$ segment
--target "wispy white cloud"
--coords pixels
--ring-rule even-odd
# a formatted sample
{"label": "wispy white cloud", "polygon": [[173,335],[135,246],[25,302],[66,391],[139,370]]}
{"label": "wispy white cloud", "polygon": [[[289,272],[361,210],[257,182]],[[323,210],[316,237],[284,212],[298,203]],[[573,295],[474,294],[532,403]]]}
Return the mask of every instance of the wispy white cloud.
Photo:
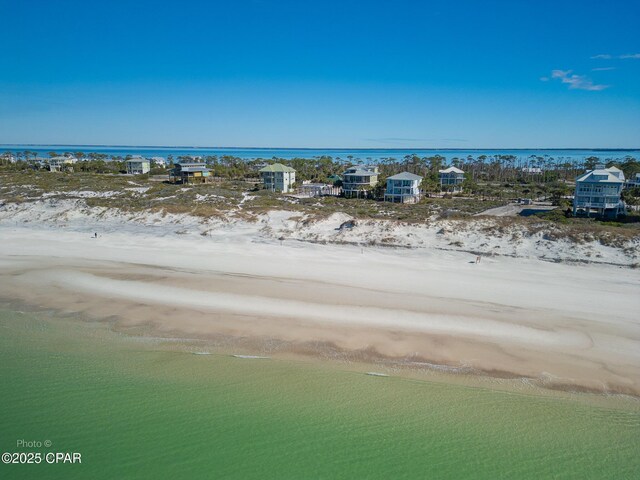
{"label": "wispy white cloud", "polygon": [[607,71],[614,70],[617,68],[615,67],[597,67],[599,68],[594,68],[590,70],[592,71]]}
{"label": "wispy white cloud", "polygon": [[[572,74],[572,70],[553,70],[551,73],[551,79],[555,79],[559,80],[563,83],[568,85],[569,89],[573,89],[591,91],[600,91],[610,87],[608,85],[598,84],[594,84],[593,81],[586,76],[582,75]],[[547,81],[549,78],[544,77],[540,80]]]}
{"label": "wispy white cloud", "polygon": [[640,53],[633,53],[629,54],[616,55],[608,54],[600,54],[590,57],[592,59],[640,59]]}

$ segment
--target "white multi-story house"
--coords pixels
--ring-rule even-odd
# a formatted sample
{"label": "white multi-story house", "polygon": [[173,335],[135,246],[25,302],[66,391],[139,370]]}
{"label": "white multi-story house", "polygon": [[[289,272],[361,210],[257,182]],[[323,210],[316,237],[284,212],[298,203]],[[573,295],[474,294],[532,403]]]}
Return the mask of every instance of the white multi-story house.
{"label": "white multi-story house", "polygon": [[295,169],[279,163],[275,163],[264,167],[259,170],[260,175],[263,181],[264,189],[285,193],[290,192],[296,180],[295,178],[296,173]]}
{"label": "white multi-story house", "polygon": [[420,184],[422,181],[422,177],[408,172],[403,172],[387,178],[386,190],[384,197],[385,201],[401,203],[415,203],[419,201],[420,197]]}
{"label": "white multi-story house", "polygon": [[343,174],[342,186],[345,197],[349,198],[354,197],[367,196],[369,192],[378,182],[379,171],[377,166],[367,166],[360,165],[348,168]]}
{"label": "white multi-story house", "polygon": [[445,169],[439,171],[439,176],[441,191],[452,192],[462,192],[462,185],[464,181],[464,171],[456,167],[452,166]]}
{"label": "white multi-story house", "polygon": [[151,167],[151,161],[140,156],[135,156],[125,161],[126,165],[127,174],[145,174],[149,172]]}
{"label": "white multi-story house", "polygon": [[77,159],[73,157],[67,156],[56,156],[45,160],[45,163],[50,172],[59,172],[66,169],[73,170],[72,165],[76,163]]}
{"label": "white multi-story house", "polygon": [[606,217],[615,217],[625,212],[625,205],[621,198],[621,193],[625,180],[624,173],[616,167],[604,168],[600,166],[593,170],[586,173],[577,178],[576,182],[573,206],[573,215],[583,215],[590,216],[593,212],[596,215]]}

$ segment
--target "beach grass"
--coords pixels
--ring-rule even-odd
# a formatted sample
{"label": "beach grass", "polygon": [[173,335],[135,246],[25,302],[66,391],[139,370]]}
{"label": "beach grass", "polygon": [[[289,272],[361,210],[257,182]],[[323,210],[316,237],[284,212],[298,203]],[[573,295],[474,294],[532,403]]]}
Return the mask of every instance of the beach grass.
{"label": "beach grass", "polygon": [[[165,177],[155,177],[147,175],[133,176],[87,173],[54,173],[43,171],[5,172],[0,172],[0,199],[5,203],[21,203],[38,201],[44,198],[55,200],[82,200],[89,207],[113,208],[125,213],[144,213],[187,214],[202,218],[221,218],[231,213],[242,219],[253,221],[259,216],[275,210],[298,212],[311,222],[324,219],[335,213],[341,213],[362,220],[386,220],[419,225],[439,220],[476,221],[475,215],[492,208],[506,204],[508,200],[461,197],[426,197],[416,204],[397,204],[367,199],[348,199],[340,197],[300,198],[263,190],[253,181],[233,180],[218,180],[203,184],[177,185],[169,183]],[[640,216],[631,213],[624,221],[607,222],[594,219],[567,217],[560,208],[526,217],[491,217],[492,225],[487,227],[500,235],[507,231],[510,225],[518,225],[533,235],[544,230],[552,240],[563,239],[576,242],[600,241],[603,245],[620,246],[640,234]]]}

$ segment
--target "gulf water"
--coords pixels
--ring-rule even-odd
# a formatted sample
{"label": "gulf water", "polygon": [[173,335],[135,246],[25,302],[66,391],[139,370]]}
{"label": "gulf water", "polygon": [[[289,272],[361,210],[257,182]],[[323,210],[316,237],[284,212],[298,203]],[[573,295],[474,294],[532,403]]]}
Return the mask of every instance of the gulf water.
{"label": "gulf water", "polygon": [[[0,451],[80,452],[82,464],[0,465],[0,478],[118,479],[122,478],[311,479],[545,479],[631,479],[640,477],[640,404],[634,399],[609,399],[577,395],[534,395],[395,377],[369,377],[344,365],[271,359],[243,359],[211,351],[212,355],[194,355],[188,344],[168,349],[163,341],[128,336],[112,332],[105,323],[86,322],[79,319],[1,310],[0,319]],[[19,439],[52,442],[49,448],[16,448]]]}
{"label": "gulf water", "polygon": [[416,154],[421,157],[442,156],[449,161],[456,158],[478,157],[482,155],[489,157],[496,155],[512,155],[519,159],[526,159],[532,156],[546,156],[567,161],[584,159],[593,156],[597,157],[603,161],[610,160],[621,160],[628,156],[640,158],[640,149],[468,149],[422,149],[418,148],[388,149],[330,149],[310,148],[306,149],[284,148],[227,148],[205,147],[188,147],[118,146],[72,145],[30,145],[26,144],[14,145],[0,145],[0,153],[7,151],[20,152],[27,150],[38,153],[39,157],[48,157],[48,152],[53,151],[60,153],[66,152],[101,153],[111,156],[141,155],[148,158],[156,156],[167,158],[170,154],[175,158],[182,155],[197,156],[221,156],[228,155],[247,160],[279,158],[287,159],[298,158],[315,158],[326,156],[347,161],[351,159],[365,162],[391,158],[401,160],[404,156]]}

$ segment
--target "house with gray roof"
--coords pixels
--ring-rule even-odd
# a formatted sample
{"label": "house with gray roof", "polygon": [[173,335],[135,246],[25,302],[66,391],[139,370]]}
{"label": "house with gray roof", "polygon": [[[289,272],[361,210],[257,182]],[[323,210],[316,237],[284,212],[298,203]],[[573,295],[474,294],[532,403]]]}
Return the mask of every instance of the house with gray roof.
{"label": "house with gray roof", "polygon": [[387,178],[386,188],[384,198],[385,201],[400,203],[417,203],[420,199],[420,185],[422,181],[422,177],[408,172],[403,172]]}
{"label": "house with gray roof", "polygon": [[142,156],[137,155],[127,159],[125,162],[127,174],[135,175],[138,174],[145,174],[149,172],[151,167],[151,161],[142,157]]}
{"label": "house with gray roof", "polygon": [[285,193],[291,192],[296,179],[296,170],[291,167],[278,163],[273,163],[275,164],[268,165],[258,170],[263,181],[263,185],[264,189]]}
{"label": "house with gray roof", "polygon": [[454,166],[452,166],[445,169],[439,171],[439,176],[441,191],[450,192],[462,192],[462,185],[464,181],[464,171]]}
{"label": "house with gray roof", "polygon": [[346,198],[359,197],[367,197],[369,193],[378,182],[379,171],[377,166],[369,166],[360,165],[351,167],[344,172],[342,176],[343,178],[343,192]]}
{"label": "house with gray roof", "polygon": [[625,205],[621,198],[621,194],[625,180],[624,173],[616,167],[605,168],[597,165],[596,169],[587,172],[576,179],[576,182],[573,205],[573,216],[579,216],[584,215],[589,216],[594,215],[602,217],[616,217],[621,214],[625,214]]}
{"label": "house with gray roof", "polygon": [[179,182],[183,184],[194,183],[205,183],[210,175],[210,171],[203,162],[180,162],[175,164],[174,168],[171,170],[170,175],[174,182]]}
{"label": "house with gray roof", "polygon": [[73,166],[77,161],[76,157],[66,156],[55,156],[45,160],[45,164],[49,171],[54,172],[59,172],[65,170],[69,171],[73,171]]}

